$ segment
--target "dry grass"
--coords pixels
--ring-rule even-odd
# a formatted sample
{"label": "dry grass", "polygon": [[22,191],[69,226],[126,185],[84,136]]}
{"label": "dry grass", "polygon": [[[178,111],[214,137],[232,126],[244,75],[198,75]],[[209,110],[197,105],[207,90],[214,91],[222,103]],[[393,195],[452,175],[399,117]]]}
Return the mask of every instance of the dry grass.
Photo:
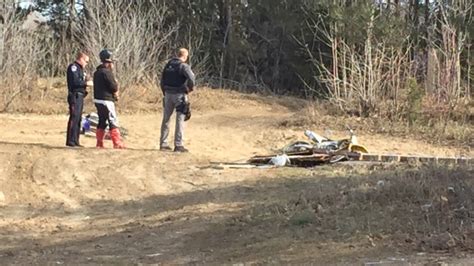
{"label": "dry grass", "polygon": [[[472,113],[472,100],[455,107],[450,117],[446,117],[446,112],[426,101],[423,108],[424,112],[420,113],[415,123],[375,116],[362,118],[354,114],[341,113],[340,109],[328,102],[322,101],[316,101],[310,102],[296,98],[270,95],[248,94],[228,90],[205,88],[198,88],[190,96],[193,111],[204,112],[211,110],[226,110],[233,111],[247,106],[279,109],[286,108],[289,114],[294,113],[293,117],[274,122],[283,127],[298,128],[321,128],[335,130],[344,130],[347,124],[362,133],[377,133],[409,137],[415,139],[423,139],[429,142],[433,143],[459,147],[468,150],[472,149],[474,132]],[[62,114],[68,114],[66,101],[67,91],[64,78],[40,79],[28,90],[24,91],[13,100],[6,111],[13,113]],[[157,112],[162,109],[162,92],[153,84],[145,84],[145,85],[129,87],[123,94],[118,104],[119,112],[125,114]],[[90,94],[85,101],[85,112],[96,112]]]}
{"label": "dry grass", "polygon": [[463,250],[474,250],[474,203],[472,195],[474,194],[474,170],[470,168],[445,168],[428,166],[420,169],[401,169],[400,167],[381,172],[375,172],[369,175],[354,175],[346,174],[331,178],[323,177],[317,178],[287,180],[285,186],[289,190],[279,201],[271,203],[265,202],[233,220],[243,230],[253,227],[276,229],[282,234],[299,235],[313,235],[319,239],[343,242],[353,238],[366,237],[373,247],[377,241],[387,241],[395,245],[406,246],[418,250],[450,250],[456,248]]}
{"label": "dry grass", "polygon": [[306,104],[300,111],[295,113],[291,118],[281,121],[279,126],[289,127],[306,128],[316,128],[336,130],[340,131],[345,130],[347,125],[359,132],[366,134],[370,133],[387,134],[393,136],[400,136],[414,139],[423,140],[429,143],[450,146],[454,146],[469,151],[474,147],[474,120],[467,114],[472,108],[472,101],[466,105],[465,111],[459,112],[454,116],[450,117],[446,117],[446,113],[440,112],[438,114],[427,109],[424,113],[420,113],[417,120],[413,123],[403,120],[392,120],[386,117],[373,116],[364,118],[353,114],[342,113],[338,108],[327,102],[318,101]]}
{"label": "dry grass", "polygon": [[[291,110],[294,110],[305,104],[304,100],[288,97],[280,97],[271,95],[263,96],[256,94],[245,94],[230,90],[217,89],[213,89],[206,87],[200,87],[189,95],[192,103],[192,107],[194,111],[222,110],[237,107],[244,105],[251,106],[258,106],[259,104],[270,105],[277,107],[283,106]],[[29,89],[17,96],[12,102],[6,112],[20,113],[56,114],[63,113],[67,113],[67,91],[65,78],[52,78],[48,79],[40,79]],[[121,113],[140,113],[155,112],[161,110],[162,106],[162,91],[154,84],[146,84],[130,86],[121,94],[121,98],[118,104]],[[89,95],[85,100],[85,110],[93,111],[94,107],[92,103],[92,89],[89,89]]]}

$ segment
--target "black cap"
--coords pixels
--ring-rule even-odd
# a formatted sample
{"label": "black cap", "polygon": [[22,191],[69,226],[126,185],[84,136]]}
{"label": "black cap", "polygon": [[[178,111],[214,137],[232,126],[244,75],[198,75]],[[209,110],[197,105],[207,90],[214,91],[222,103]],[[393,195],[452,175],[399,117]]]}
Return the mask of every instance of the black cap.
{"label": "black cap", "polygon": [[112,52],[108,51],[110,50],[104,49],[99,53],[99,55],[101,62],[113,62],[116,61],[112,59]]}

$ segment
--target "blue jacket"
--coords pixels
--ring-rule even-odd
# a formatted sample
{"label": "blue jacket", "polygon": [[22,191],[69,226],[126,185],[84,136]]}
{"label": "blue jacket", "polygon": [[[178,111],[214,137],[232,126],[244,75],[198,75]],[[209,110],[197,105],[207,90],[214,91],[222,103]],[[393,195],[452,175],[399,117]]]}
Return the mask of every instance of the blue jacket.
{"label": "blue jacket", "polygon": [[75,62],[71,64],[70,64],[67,69],[67,81],[68,91],[69,93],[80,92],[85,94],[86,90],[86,81],[85,74],[81,65],[76,62]]}

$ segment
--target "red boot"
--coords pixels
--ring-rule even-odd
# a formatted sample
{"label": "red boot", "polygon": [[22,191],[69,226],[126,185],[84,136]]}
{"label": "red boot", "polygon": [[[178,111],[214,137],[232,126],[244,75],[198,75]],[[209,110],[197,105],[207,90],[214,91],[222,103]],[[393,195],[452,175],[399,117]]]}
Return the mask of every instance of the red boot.
{"label": "red boot", "polygon": [[99,129],[99,127],[96,131],[96,138],[97,142],[96,147],[99,148],[104,148],[104,144],[103,142],[105,134],[105,130],[103,129]]}
{"label": "red boot", "polygon": [[125,148],[124,144],[122,142],[120,132],[118,128],[114,128],[110,130],[110,134],[113,144],[113,148],[117,149],[121,149]]}

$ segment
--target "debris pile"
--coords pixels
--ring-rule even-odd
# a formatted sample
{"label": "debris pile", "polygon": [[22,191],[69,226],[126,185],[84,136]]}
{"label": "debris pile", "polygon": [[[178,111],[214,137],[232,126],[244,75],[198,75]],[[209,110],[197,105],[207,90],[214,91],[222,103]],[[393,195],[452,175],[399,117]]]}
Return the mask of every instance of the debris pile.
{"label": "debris pile", "polygon": [[[337,140],[333,140],[327,137],[322,136],[310,130],[306,130],[304,134],[310,141],[296,141],[289,144],[282,148],[281,154],[276,155],[254,156],[248,162],[252,164],[270,164],[280,166],[288,165],[290,164],[295,166],[310,167],[326,163],[332,163],[360,158],[361,154],[368,152],[367,148],[359,144],[353,130],[349,128],[348,129],[350,135],[349,138]],[[281,159],[285,155],[285,160]],[[274,162],[278,160],[278,164]]]}
{"label": "debris pile", "polygon": [[[340,151],[333,151],[322,149],[311,149],[309,150],[301,151],[297,151],[289,153],[277,155],[276,154],[272,155],[255,156],[249,159],[247,163],[254,164],[270,164],[279,166],[290,165],[304,167],[311,167],[316,166],[322,164],[330,163],[334,163],[342,161],[353,160],[358,160],[362,154],[356,152]],[[279,164],[275,164],[276,158],[280,157],[285,156],[287,163],[283,165]]]}
{"label": "debris pile", "polygon": [[329,164],[347,161],[356,161],[386,163],[396,162],[407,163],[460,164],[467,165],[473,163],[473,158],[461,157],[448,157],[426,156],[408,155],[386,154],[370,154],[365,146],[358,143],[356,136],[353,130],[349,128],[350,138],[335,140],[319,135],[312,131],[307,130],[303,133],[310,141],[303,141],[300,140],[292,142],[284,147],[276,154],[261,155],[253,156],[244,163],[229,163],[213,162],[214,167],[219,169],[232,168],[258,168],[265,169],[275,167],[291,166],[302,167],[312,167],[324,164]]}
{"label": "debris pile", "polygon": [[350,137],[345,139],[333,140],[319,135],[307,129],[304,134],[309,138],[310,142],[306,141],[296,141],[287,145],[277,154],[254,156],[248,160],[248,164],[259,165],[288,166],[288,165],[302,167],[313,167],[321,164],[334,163],[345,161],[385,162],[420,163],[462,164],[469,164],[473,162],[473,158],[459,157],[416,156],[412,155],[380,154],[370,154],[367,148],[359,144],[353,130],[349,129]]}

